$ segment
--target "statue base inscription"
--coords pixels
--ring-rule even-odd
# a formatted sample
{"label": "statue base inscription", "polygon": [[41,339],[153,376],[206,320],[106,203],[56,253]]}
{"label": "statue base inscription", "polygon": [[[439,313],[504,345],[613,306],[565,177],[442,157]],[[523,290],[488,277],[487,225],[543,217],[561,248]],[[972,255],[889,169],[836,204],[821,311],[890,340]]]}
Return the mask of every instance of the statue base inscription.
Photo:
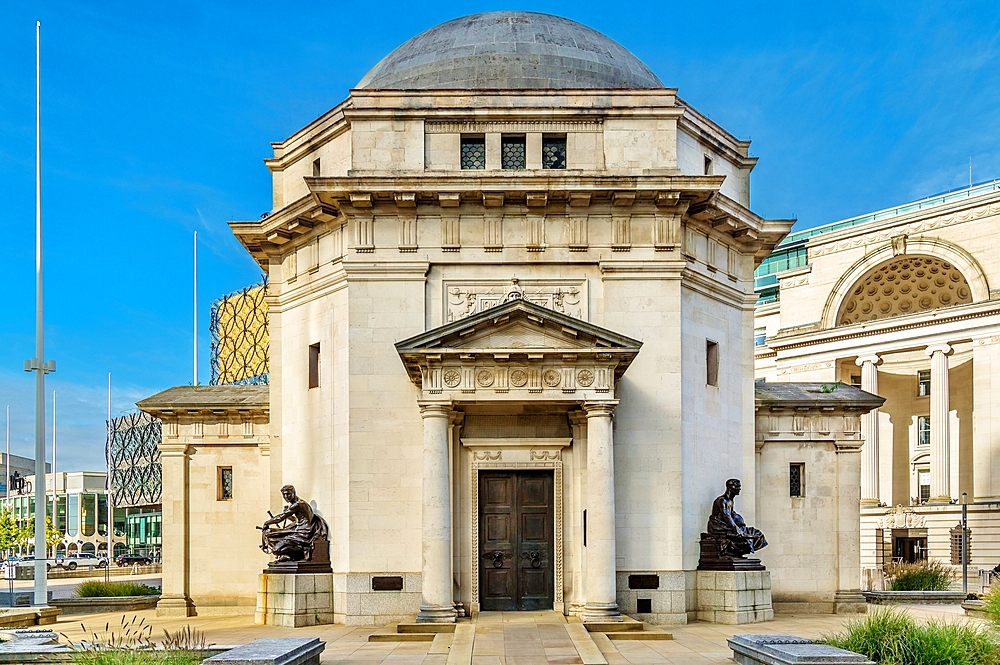
{"label": "statue base inscription", "polygon": [[271,625],[289,627],[297,627],[334,624],[333,579],[332,573],[307,573],[289,574],[285,572],[274,574],[265,572],[259,576],[255,621],[256,625]]}
{"label": "statue base inscription", "polygon": [[770,573],[765,570],[752,571],[744,570],[716,571],[698,570],[696,574],[697,604],[697,620],[734,625],[772,621],[774,617],[771,595]]}

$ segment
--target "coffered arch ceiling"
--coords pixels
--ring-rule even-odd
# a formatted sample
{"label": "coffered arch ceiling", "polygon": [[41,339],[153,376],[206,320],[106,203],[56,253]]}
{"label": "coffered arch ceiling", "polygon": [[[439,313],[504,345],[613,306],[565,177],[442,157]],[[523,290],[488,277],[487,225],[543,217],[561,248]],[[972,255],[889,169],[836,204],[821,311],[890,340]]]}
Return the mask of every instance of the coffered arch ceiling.
{"label": "coffered arch ceiling", "polygon": [[942,259],[926,255],[902,255],[878,264],[863,275],[845,297],[837,318],[837,325],[846,325],[876,320],[973,302],[972,290],[966,277],[956,266]]}

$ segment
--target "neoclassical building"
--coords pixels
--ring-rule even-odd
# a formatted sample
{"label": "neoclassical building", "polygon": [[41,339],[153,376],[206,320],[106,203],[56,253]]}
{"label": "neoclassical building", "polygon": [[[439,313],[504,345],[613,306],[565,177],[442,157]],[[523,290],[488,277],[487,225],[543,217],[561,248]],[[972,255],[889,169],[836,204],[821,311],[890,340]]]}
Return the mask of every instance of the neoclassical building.
{"label": "neoclassical building", "polygon": [[964,498],[969,504],[971,568],[992,568],[1000,559],[1000,522],[994,513],[1000,497],[1000,407],[994,387],[1000,385],[1000,249],[996,238],[1000,214],[1000,183],[993,181],[789,235],[757,271],[756,285],[760,298],[755,314],[755,371],[758,378],[774,381],[842,381],[887,398],[882,408],[863,418],[864,447],[861,488],[862,566],[874,571],[891,560],[911,561],[930,557],[957,564],[962,560],[951,546]]}
{"label": "neoclassical building", "polygon": [[[447,621],[481,610],[550,609],[591,619],[614,619],[624,612],[662,623],[722,616],[698,603],[699,535],[728,477],[744,480],[738,508],[751,525],[759,516],[777,544],[760,554],[774,573],[774,597],[833,611],[858,584],[857,495],[860,468],[858,414],[881,402],[852,387],[832,396],[815,384],[791,396],[753,389],[754,269],[789,231],[792,220],[766,220],[749,210],[750,143],[739,140],[687,104],[623,47],[589,28],[562,18],[526,12],[495,12],[451,20],[406,42],[376,65],[341,104],[273,147],[273,211],[257,221],[231,223],[236,237],[266,272],[271,386],[176,387],[139,403],[163,424],[164,593],[160,613],[253,612],[264,557],[254,525],[281,508],[279,487],[290,482],[331,525],[333,617],[350,625],[381,624],[417,614],[420,621]],[[787,491],[791,466],[807,462],[818,466],[810,490]],[[729,620],[763,620],[771,609],[752,600]],[[819,517],[820,523],[797,522],[790,507]],[[826,556],[822,573],[810,571],[811,554]],[[757,479],[776,489],[764,498]]]}

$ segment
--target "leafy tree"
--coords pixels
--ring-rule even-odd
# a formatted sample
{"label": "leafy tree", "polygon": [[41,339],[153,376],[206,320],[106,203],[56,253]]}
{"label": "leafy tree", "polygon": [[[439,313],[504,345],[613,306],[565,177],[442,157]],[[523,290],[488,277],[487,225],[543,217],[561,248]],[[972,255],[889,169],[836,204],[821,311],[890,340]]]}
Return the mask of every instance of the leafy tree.
{"label": "leafy tree", "polygon": [[9,556],[11,552],[17,548],[19,544],[20,534],[20,528],[13,516],[12,510],[7,510],[0,511],[0,551]]}

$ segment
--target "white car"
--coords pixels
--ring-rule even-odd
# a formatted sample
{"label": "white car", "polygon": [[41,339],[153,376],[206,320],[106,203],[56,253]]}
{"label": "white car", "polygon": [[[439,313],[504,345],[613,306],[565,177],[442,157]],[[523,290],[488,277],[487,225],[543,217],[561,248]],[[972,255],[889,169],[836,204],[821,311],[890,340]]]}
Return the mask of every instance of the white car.
{"label": "white car", "polygon": [[67,556],[62,555],[56,556],[56,566],[72,571],[79,567],[86,567],[92,569],[95,567],[100,568],[105,568],[108,564],[106,557],[99,557],[91,553],[75,553]]}

